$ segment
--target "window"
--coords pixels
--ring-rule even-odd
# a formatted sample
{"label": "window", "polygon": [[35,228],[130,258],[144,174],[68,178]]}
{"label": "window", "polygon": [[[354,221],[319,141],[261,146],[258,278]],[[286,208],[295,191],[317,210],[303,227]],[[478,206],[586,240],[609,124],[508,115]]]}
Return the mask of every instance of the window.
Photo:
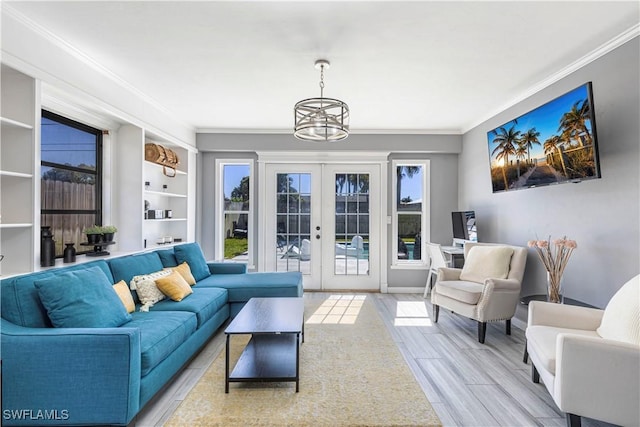
{"label": "window", "polygon": [[253,184],[253,165],[245,160],[225,160],[217,160],[216,167],[220,178],[218,189],[221,211],[217,220],[219,237],[216,246],[216,256],[225,260],[230,260],[246,262],[251,266],[252,262],[251,256],[252,250],[251,234],[253,221],[252,216],[252,204],[251,199]]}
{"label": "window", "polygon": [[429,239],[428,218],[429,206],[428,191],[428,160],[416,162],[409,162],[397,160],[393,163],[393,234],[395,243],[393,247],[393,264],[398,265],[424,267],[427,263],[427,255],[423,256],[425,244]]}
{"label": "window", "polygon": [[101,185],[102,131],[47,111],[43,110],[41,124],[41,225],[51,227],[56,245],[56,257],[62,257],[65,243],[75,243],[77,253],[85,253],[93,248],[80,246],[86,240],[82,234],[85,228],[94,224],[101,225],[102,221]]}

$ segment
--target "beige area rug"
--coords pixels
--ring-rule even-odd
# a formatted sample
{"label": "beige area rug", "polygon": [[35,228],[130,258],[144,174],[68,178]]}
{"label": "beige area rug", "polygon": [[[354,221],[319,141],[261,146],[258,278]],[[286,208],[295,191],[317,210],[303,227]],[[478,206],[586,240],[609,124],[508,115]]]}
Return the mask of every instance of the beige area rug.
{"label": "beige area rug", "polygon": [[[170,426],[422,426],[442,425],[435,412],[416,381],[378,314],[370,295],[347,295],[323,296],[308,294],[305,298],[305,341],[301,346],[300,379],[300,391],[295,393],[295,383],[231,383],[229,395],[224,393],[224,349],[165,425]],[[232,340],[232,361],[237,359],[247,340],[236,335]]]}

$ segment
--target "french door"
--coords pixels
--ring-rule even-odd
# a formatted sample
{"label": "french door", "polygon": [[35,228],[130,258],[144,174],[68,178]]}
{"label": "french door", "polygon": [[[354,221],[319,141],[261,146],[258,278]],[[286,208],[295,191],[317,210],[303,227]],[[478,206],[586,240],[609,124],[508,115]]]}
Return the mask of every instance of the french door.
{"label": "french door", "polygon": [[299,271],[303,273],[305,289],[328,290],[380,290],[380,202],[380,164],[291,164],[265,163],[264,205],[265,219],[264,251],[265,269],[269,271]]}

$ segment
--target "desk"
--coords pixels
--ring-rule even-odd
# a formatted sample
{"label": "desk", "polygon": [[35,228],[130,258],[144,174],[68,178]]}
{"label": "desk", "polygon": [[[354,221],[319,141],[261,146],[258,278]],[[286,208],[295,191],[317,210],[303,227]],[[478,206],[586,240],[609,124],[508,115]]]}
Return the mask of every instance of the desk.
{"label": "desk", "polygon": [[448,258],[451,267],[456,268],[461,268],[464,263],[464,248],[459,246],[441,246],[442,251]]}

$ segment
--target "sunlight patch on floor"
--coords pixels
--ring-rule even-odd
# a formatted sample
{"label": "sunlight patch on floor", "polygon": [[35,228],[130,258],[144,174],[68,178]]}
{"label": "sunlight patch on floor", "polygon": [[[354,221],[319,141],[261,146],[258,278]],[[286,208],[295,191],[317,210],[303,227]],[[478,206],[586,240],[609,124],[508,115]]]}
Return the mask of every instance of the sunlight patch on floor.
{"label": "sunlight patch on floor", "polygon": [[394,320],[394,326],[432,326],[432,322],[424,302],[416,301],[398,301],[396,308],[396,316]]}
{"label": "sunlight patch on floor", "polygon": [[339,294],[341,295],[330,295],[307,320],[307,324],[354,324],[364,302],[366,295]]}

